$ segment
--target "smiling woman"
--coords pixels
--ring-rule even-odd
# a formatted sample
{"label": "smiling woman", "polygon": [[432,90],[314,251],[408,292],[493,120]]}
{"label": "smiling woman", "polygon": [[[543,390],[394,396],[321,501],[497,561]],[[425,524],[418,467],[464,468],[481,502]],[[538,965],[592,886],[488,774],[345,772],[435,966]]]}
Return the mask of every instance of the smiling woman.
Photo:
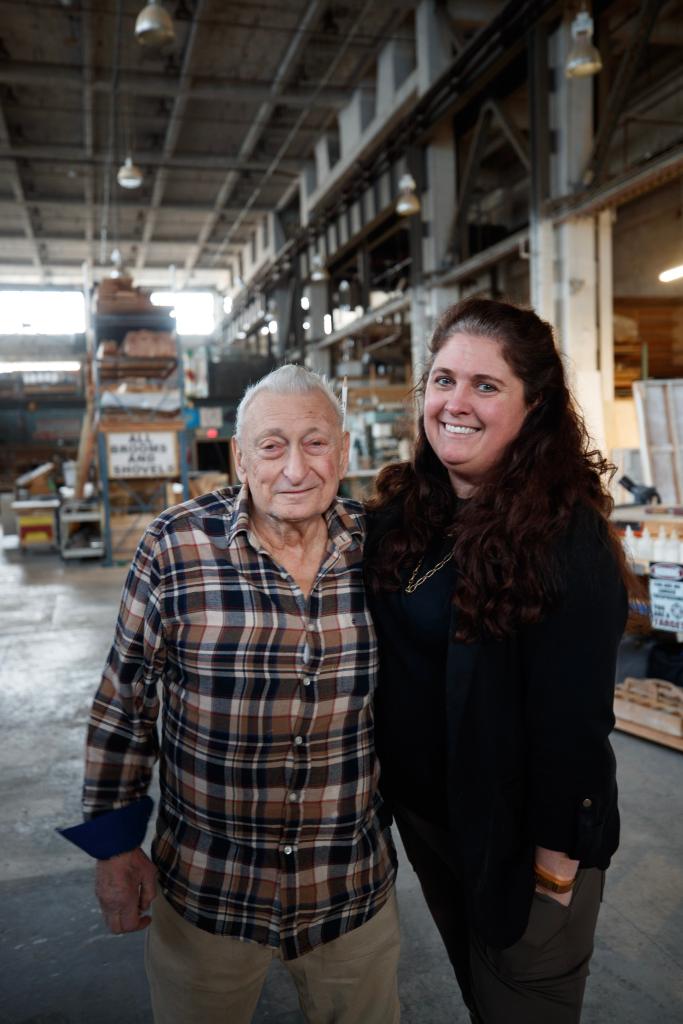
{"label": "smiling woman", "polygon": [[495,340],[458,332],[453,335],[439,351],[436,364],[429,373],[425,390],[424,407],[424,427],[427,438],[434,452],[447,470],[454,490],[459,497],[469,497],[476,485],[496,463],[507,446],[519,433],[528,410],[524,395],[524,386],[503,357],[499,343]]}
{"label": "smiling woman", "polygon": [[626,615],[624,556],[606,521],[610,503],[601,477],[608,467],[589,439],[568,390],[550,326],[532,312],[490,300],[472,299],[446,310],[435,330],[414,459],[382,471],[371,507],[365,566],[372,611],[380,642],[380,681],[376,706],[376,742],[382,768],[383,795],[391,804],[406,850],[443,939],[473,1021],[484,1024],[577,1024],[592,946],[603,876],[619,841],[614,758],[607,738],[612,727],[616,650]]}

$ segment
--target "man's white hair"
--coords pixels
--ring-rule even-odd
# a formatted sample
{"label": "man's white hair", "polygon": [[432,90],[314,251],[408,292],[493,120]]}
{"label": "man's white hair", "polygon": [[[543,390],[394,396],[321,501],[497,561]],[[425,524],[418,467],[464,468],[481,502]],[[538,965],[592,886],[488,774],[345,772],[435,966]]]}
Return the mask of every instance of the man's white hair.
{"label": "man's white hair", "polygon": [[239,443],[241,443],[243,434],[245,415],[250,404],[258,394],[265,391],[278,395],[302,395],[317,391],[323,394],[330,404],[338,420],[340,430],[344,425],[344,416],[341,404],[326,378],[302,366],[294,364],[284,364],[247,388],[237,408],[235,427],[235,434]]}

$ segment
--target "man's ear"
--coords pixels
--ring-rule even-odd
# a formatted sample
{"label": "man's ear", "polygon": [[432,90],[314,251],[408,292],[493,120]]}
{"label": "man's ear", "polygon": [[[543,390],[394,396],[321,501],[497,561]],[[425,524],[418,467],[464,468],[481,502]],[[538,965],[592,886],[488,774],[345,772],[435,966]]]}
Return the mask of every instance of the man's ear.
{"label": "man's ear", "polygon": [[247,478],[242,453],[235,435],[233,435],[231,439],[231,445],[235,469],[237,476],[241,483],[245,483]]}

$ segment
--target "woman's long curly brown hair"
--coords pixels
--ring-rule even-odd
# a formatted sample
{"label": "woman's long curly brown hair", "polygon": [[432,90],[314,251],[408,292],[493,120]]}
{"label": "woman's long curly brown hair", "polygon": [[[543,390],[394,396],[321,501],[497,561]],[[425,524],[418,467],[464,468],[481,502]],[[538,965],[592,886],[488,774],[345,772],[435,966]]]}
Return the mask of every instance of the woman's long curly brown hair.
{"label": "woman's long curly brown hair", "polygon": [[[593,449],[583,421],[573,403],[550,325],[531,311],[493,300],[472,298],[450,307],[440,317],[429,346],[432,358],[456,332],[498,341],[503,357],[523,384],[528,413],[521,430],[468,501],[458,501],[446,470],[429,445],[421,418],[413,461],[387,466],[378,476],[375,495],[367,505],[371,511],[394,508],[398,525],[388,529],[366,562],[369,584],[376,589],[399,589],[402,569],[413,568],[433,542],[452,536],[458,579],[454,599],[458,612],[458,639],[470,640],[483,635],[501,638],[522,624],[536,622],[557,600],[562,590],[562,571],[557,555],[557,539],[566,532],[578,506],[597,512],[596,525],[607,519],[613,503],[602,481],[614,470],[598,451]],[[629,576],[620,542],[608,526],[604,533],[626,580]],[[425,374],[419,391],[423,391],[429,370]]]}

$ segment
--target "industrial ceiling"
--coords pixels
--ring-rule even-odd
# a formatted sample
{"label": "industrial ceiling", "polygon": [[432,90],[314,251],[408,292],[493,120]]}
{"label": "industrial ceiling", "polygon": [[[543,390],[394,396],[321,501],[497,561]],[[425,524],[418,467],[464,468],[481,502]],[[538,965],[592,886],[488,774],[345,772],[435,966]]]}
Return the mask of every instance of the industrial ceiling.
{"label": "industrial ceiling", "polygon": [[[175,41],[159,49],[140,46],[133,33],[142,0],[0,0],[0,283],[82,284],[85,265],[96,278],[111,268],[111,251],[118,249],[140,283],[161,286],[224,286],[230,249],[248,240],[262,214],[296,195],[297,175],[312,154],[314,143],[371,68],[381,47],[411,14],[414,4],[379,0],[289,0],[285,3],[212,0],[165,0],[174,21]],[[133,192],[117,185],[116,172],[128,154],[144,173],[143,184]],[[460,26],[469,33],[503,5],[489,2]]]}
{"label": "industrial ceiling", "polygon": [[[400,37],[415,14],[415,0],[239,0],[162,0],[175,27],[175,41],[160,48],[142,47],[135,38],[135,23],[144,0],[0,0],[0,284],[81,286],[85,271],[96,280],[111,269],[112,252],[118,249],[140,285],[163,287],[228,287],[231,256],[251,238],[266,211],[297,205],[299,174],[312,159],[315,144],[360,84],[372,79],[379,51],[392,38]],[[638,31],[639,18],[652,15],[643,78],[658,81],[680,69],[682,0],[606,0],[593,3],[594,12],[604,11],[603,57],[618,60]],[[439,8],[447,13],[454,57],[507,7],[503,0],[443,0]],[[130,191],[117,184],[117,171],[128,154],[145,175],[141,187]]]}

